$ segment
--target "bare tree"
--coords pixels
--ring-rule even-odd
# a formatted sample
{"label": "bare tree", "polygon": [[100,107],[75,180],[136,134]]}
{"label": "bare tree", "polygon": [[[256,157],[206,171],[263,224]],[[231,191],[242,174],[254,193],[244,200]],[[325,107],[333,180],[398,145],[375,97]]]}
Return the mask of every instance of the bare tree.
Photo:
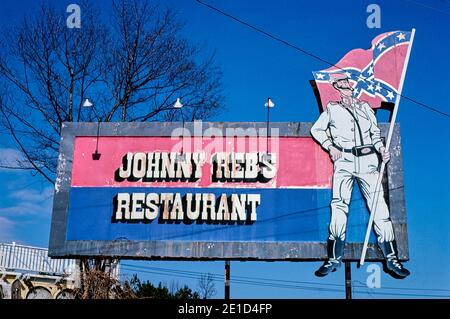
{"label": "bare tree", "polygon": [[137,298],[127,280],[123,285],[115,275],[114,271],[118,261],[105,258],[88,259],[86,258],[80,260],[80,287],[75,290],[75,297],[79,299],[126,299]]}
{"label": "bare tree", "polygon": [[212,274],[208,273],[209,274],[203,274],[200,278],[198,283],[199,293],[201,297],[201,298],[206,299],[210,298],[216,294],[216,291],[214,282],[214,278]]}
{"label": "bare tree", "polygon": [[[173,110],[172,106],[177,97],[181,98],[184,104],[183,113],[187,120],[206,119],[215,115],[219,110],[219,104],[221,100],[221,72],[215,65],[214,56],[205,57],[199,48],[181,36],[183,25],[174,13],[145,1],[131,0],[113,1],[112,16],[106,17],[86,2],[82,6],[81,29],[67,28],[65,10],[44,6],[31,17],[24,19],[20,26],[4,34],[0,41],[0,122],[10,134],[23,155],[15,166],[0,163],[0,167],[29,169],[41,174],[48,182],[54,183],[62,122],[97,121],[169,121],[180,120],[180,113]],[[94,101],[93,107],[87,109],[82,106],[86,97]]]}
{"label": "bare tree", "polygon": [[[113,2],[112,16],[106,16],[87,2],[81,4],[81,28],[67,28],[65,9],[43,5],[33,16],[25,17],[21,24],[0,35],[0,124],[11,136],[22,155],[15,163],[0,162],[0,167],[31,170],[41,175],[50,183],[54,183],[57,162],[62,122],[103,121],[171,121],[180,120],[180,113],[173,110],[172,106],[178,96],[184,103],[183,113],[187,120],[206,119],[217,113],[221,99],[221,72],[215,65],[213,56],[207,56],[197,47],[181,36],[183,25],[174,13],[151,4],[147,1],[122,0]],[[79,298],[108,298],[113,292],[116,296],[124,293],[117,281],[104,271],[109,260],[100,259],[96,260],[83,260],[81,289],[77,292]],[[90,98],[95,104],[89,108],[83,108],[84,98]]]}

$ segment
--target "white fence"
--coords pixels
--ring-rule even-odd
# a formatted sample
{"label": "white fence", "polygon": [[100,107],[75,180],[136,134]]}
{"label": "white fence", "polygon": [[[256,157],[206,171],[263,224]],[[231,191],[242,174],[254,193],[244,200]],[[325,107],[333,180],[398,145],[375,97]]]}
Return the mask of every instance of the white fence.
{"label": "white fence", "polygon": [[0,243],[0,271],[21,272],[31,272],[50,275],[71,275],[75,270],[75,259],[53,259],[48,256],[48,250],[44,248],[33,247],[14,244],[8,244]]}

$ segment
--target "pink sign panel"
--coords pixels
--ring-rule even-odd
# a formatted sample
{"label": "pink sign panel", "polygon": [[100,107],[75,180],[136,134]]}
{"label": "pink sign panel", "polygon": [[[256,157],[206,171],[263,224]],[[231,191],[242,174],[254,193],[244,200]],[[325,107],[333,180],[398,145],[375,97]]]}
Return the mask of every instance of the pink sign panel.
{"label": "pink sign panel", "polygon": [[[203,137],[185,138],[181,142],[180,138],[162,137],[134,137],[130,136],[116,137],[106,137],[100,136],[97,142],[97,137],[76,137],[74,145],[73,165],[71,187],[192,187],[225,188],[331,188],[332,164],[327,154],[309,137],[280,137],[272,140],[260,139],[249,137],[219,137],[207,138]],[[181,151],[194,153],[199,152],[204,154],[204,162],[201,166],[201,177],[195,181],[166,181],[162,180],[142,181],[116,180],[116,171],[121,167],[123,158],[129,153],[174,152],[181,153]],[[219,152],[240,152],[244,153],[255,152],[266,148],[266,141],[269,145],[269,150],[276,158],[276,176],[266,182],[231,181],[223,182],[213,181],[211,164],[213,155]],[[101,155],[99,160],[93,160],[92,155],[96,149],[98,141],[98,151]],[[180,149],[183,142],[183,150]]]}

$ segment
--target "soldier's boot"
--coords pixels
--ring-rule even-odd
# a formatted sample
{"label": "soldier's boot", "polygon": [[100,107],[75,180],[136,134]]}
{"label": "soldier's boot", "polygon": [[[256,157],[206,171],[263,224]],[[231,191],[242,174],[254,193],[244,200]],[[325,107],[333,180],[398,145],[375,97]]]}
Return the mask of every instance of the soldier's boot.
{"label": "soldier's boot", "polygon": [[382,252],[385,259],[383,266],[384,271],[389,274],[393,277],[397,279],[403,279],[410,275],[410,273],[401,263],[398,259],[398,255],[397,248],[395,240],[388,242],[378,243],[378,246]]}
{"label": "soldier's boot", "polygon": [[341,265],[342,261],[344,246],[344,242],[339,238],[334,240],[328,239],[327,244],[327,248],[328,260],[324,262],[324,263],[314,274],[319,277],[323,277],[327,275],[332,272],[336,271]]}

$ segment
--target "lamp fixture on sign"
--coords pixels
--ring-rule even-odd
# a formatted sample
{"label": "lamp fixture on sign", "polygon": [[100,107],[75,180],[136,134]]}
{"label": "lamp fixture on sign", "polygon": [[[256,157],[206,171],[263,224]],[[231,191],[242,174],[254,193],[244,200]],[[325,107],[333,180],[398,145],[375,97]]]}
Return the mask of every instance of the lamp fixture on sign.
{"label": "lamp fixture on sign", "polygon": [[94,104],[90,101],[89,100],[87,97],[83,103],[83,107],[92,107],[93,105]]}
{"label": "lamp fixture on sign", "polygon": [[268,158],[270,158],[269,149],[269,132],[270,114],[270,109],[274,107],[275,105],[269,96],[267,99],[267,101],[264,105],[266,108],[267,106],[267,120],[266,145],[266,151]]}
{"label": "lamp fixture on sign", "polygon": [[176,158],[177,162],[185,162],[186,158],[185,154],[183,154],[184,136],[184,124],[185,126],[184,115],[182,109],[183,105],[180,100],[180,98],[177,98],[177,99],[173,106],[174,109],[179,109],[181,113],[182,119],[182,130],[183,128],[182,135],[182,139],[181,154],[177,154]]}
{"label": "lamp fixture on sign", "polygon": [[173,106],[175,108],[180,109],[184,106],[183,105],[180,100],[180,98],[177,98],[177,99]]}
{"label": "lamp fixture on sign", "polygon": [[275,105],[270,98],[269,96],[267,100],[268,101],[264,104],[265,106],[266,107],[271,108],[275,106]]}
{"label": "lamp fixture on sign", "polygon": [[100,125],[101,122],[99,121],[97,125],[97,129],[96,144],[96,148],[94,153],[92,153],[92,159],[96,161],[100,160],[101,155],[102,154],[98,152],[98,143],[99,139]]}

